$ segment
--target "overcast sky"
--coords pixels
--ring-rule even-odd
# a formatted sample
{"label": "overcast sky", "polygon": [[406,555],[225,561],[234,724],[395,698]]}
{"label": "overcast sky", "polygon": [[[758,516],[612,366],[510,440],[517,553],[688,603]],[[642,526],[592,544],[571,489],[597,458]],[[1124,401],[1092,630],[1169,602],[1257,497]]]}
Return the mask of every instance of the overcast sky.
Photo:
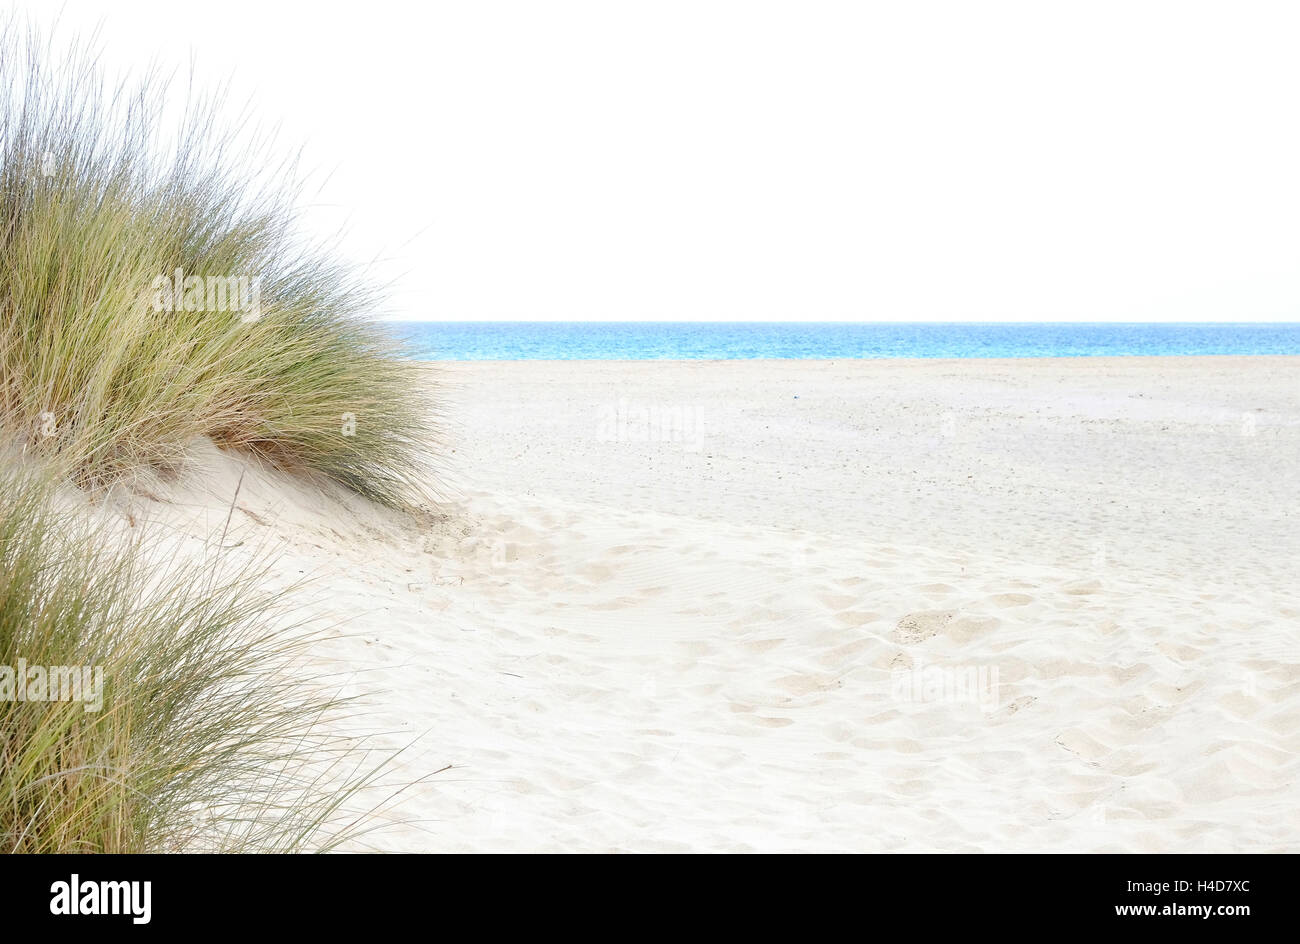
{"label": "overcast sky", "polygon": [[[182,67],[194,56],[203,84],[225,77],[321,171],[332,171],[310,223],[326,232],[347,221],[346,253],[377,259],[376,276],[399,279],[391,313],[408,319],[961,320],[1300,320],[1300,4],[1035,2],[544,2],[175,3],[71,0],[62,9],[63,30],[89,34],[98,24],[107,59],[115,68],[151,59]],[[58,4],[18,2],[16,8],[48,24]]]}

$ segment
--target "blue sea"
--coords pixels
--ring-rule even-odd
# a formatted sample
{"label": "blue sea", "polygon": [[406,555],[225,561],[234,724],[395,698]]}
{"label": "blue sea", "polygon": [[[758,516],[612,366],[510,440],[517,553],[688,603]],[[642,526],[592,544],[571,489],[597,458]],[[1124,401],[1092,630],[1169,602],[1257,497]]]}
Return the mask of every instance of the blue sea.
{"label": "blue sea", "polygon": [[410,343],[416,358],[433,360],[608,359],[613,360],[694,359],[994,358],[1183,355],[1300,355],[1300,323],[826,323],[552,322],[393,322],[388,326]]}

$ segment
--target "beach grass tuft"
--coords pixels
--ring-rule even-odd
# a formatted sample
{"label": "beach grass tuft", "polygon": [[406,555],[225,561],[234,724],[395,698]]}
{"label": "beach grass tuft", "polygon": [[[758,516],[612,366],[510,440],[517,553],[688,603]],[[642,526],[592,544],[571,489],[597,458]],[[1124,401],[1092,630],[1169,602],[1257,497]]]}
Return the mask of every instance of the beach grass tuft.
{"label": "beach grass tuft", "polygon": [[332,695],[328,679],[307,675],[302,656],[317,632],[295,620],[284,595],[266,591],[265,563],[231,563],[218,548],[204,559],[176,557],[167,545],[136,535],[124,539],[120,523],[61,506],[49,477],[13,466],[0,476],[0,853],[114,853],[188,851],[291,851],[328,849],[356,833],[343,808],[384,766],[368,763],[364,746],[350,739],[314,733],[349,704]]}
{"label": "beach grass tuft", "polygon": [[223,132],[221,99],[194,102],[174,121],[168,82],[153,74],[112,85],[92,52],[78,45],[60,54],[14,22],[0,23],[0,424],[0,434],[62,464],[82,486],[97,487],[142,469],[183,469],[188,445],[200,436],[306,475],[322,475],[388,506],[415,505],[429,494],[427,457],[435,453],[425,373],[375,319],[384,297],[362,272],[298,233],[301,184],[294,161],[275,162],[268,138],[240,127]]}

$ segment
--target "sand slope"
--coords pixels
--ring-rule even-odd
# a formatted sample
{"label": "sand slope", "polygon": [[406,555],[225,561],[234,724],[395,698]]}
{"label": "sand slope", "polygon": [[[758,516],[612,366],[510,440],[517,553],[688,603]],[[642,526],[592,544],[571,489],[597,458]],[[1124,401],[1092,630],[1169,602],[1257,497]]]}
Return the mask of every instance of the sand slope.
{"label": "sand slope", "polygon": [[240,471],[244,474],[235,526],[244,540],[278,546],[285,578],[314,577],[304,603],[337,626],[317,657],[370,697],[371,713],[357,722],[389,745],[415,744],[400,758],[395,780],[454,765],[403,796],[369,846],[388,850],[899,850],[1295,850],[1300,847],[1300,490],[1300,358],[1060,361],[459,364],[444,368],[454,418],[448,500],[412,522],[333,491],[307,488],[212,451],[199,457],[208,468],[163,496],[134,498],[139,513],[196,536],[224,516]]}

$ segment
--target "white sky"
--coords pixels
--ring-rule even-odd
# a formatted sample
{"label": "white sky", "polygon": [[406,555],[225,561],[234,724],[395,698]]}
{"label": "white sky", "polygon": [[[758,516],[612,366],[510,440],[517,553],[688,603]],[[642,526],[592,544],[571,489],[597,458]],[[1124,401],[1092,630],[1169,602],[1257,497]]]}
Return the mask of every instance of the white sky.
{"label": "white sky", "polygon": [[[345,251],[361,259],[380,258],[377,275],[400,278],[392,314],[410,319],[993,320],[1300,320],[1300,3],[1197,3],[655,2],[538,2],[184,3],[71,0],[62,7],[63,29],[87,34],[97,26],[113,67],[154,59],[183,67],[194,55],[203,82],[233,76],[237,99],[253,94],[259,117],[281,122],[285,141],[305,144],[307,164],[331,172],[311,224],[330,231],[346,218]],[[38,22],[52,22],[59,3],[16,3]]]}

